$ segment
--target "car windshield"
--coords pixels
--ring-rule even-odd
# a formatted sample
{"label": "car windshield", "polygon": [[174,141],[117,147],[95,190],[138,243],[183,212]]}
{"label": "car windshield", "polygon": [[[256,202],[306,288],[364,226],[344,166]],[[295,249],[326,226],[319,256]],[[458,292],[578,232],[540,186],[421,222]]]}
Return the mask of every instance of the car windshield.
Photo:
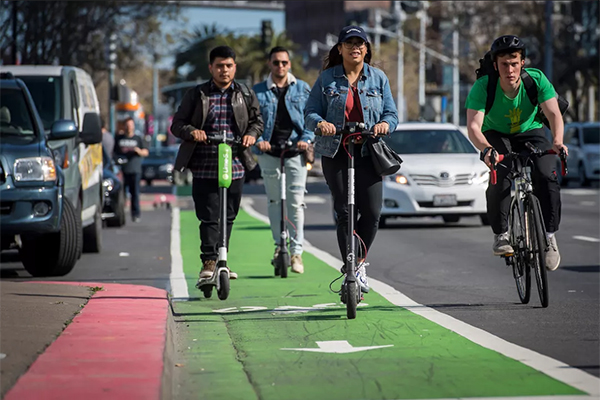
{"label": "car windshield", "polygon": [[584,143],[587,144],[600,144],[600,126],[592,126],[588,127],[584,127],[583,130],[583,135]]}
{"label": "car windshield", "polygon": [[0,134],[2,137],[15,136],[23,136],[34,137],[36,133],[34,129],[33,117],[27,105],[25,95],[22,90],[18,89],[2,88],[0,95]]}
{"label": "car windshield", "polygon": [[400,154],[430,154],[434,153],[457,154],[471,154],[477,152],[466,137],[459,130],[429,129],[419,129],[417,130],[404,130],[396,131],[384,139],[389,146],[395,151]]}
{"label": "car windshield", "polygon": [[33,76],[19,76],[19,78],[25,82],[33,98],[35,104],[44,126],[45,130],[49,131],[55,121],[61,119],[61,106],[62,102],[61,95],[61,77]]}

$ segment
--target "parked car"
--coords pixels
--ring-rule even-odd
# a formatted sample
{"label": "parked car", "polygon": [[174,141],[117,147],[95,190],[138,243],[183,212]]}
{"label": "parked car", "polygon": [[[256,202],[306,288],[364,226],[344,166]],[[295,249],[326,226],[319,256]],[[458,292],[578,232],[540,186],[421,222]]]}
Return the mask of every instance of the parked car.
{"label": "parked car", "polygon": [[457,223],[462,216],[479,215],[484,226],[488,224],[485,193],[489,178],[489,169],[479,159],[479,153],[457,126],[444,123],[403,123],[398,125],[395,131],[384,139],[388,145],[402,157],[404,162],[398,173],[384,178],[383,187],[383,203],[380,225],[384,226],[389,218],[398,217],[441,216],[446,223]]}
{"label": "parked car", "polygon": [[142,178],[149,187],[151,185],[153,180],[167,180],[171,183],[173,183],[173,172],[176,155],[177,157],[178,146],[166,146],[164,147],[161,146],[149,149],[149,155],[143,159],[142,166]]}
{"label": "parked car", "polygon": [[126,215],[125,213],[126,199],[122,169],[116,165],[115,161],[110,158],[104,150],[103,152],[103,179],[102,183],[104,195],[102,214],[102,218],[108,227],[120,227],[126,224]]}
{"label": "parked car", "polygon": [[72,120],[77,128],[77,134],[73,137],[57,139],[50,137],[47,145],[53,150],[57,164],[61,166],[64,174],[64,194],[75,207],[77,223],[82,229],[77,241],[79,257],[82,251],[98,253],[102,247],[102,219],[101,215],[103,202],[102,178],[102,136],[99,104],[93,83],[89,74],[79,68],[68,66],[54,66],[6,65],[0,67],[1,72],[10,72],[26,84],[40,116],[46,133],[49,133],[54,123],[65,119]]}
{"label": "parked car", "polygon": [[600,122],[576,122],[566,124],[564,142],[569,147],[569,155],[567,159],[568,173],[565,177],[562,177],[562,183],[575,179],[583,186],[589,186],[592,180],[600,180]]}
{"label": "parked car", "polygon": [[76,217],[76,207],[65,195],[65,179],[61,165],[57,160],[57,152],[49,146],[50,141],[69,140],[77,136],[78,130],[73,120],[57,120],[52,123],[47,137],[43,123],[25,83],[8,73],[1,73],[0,78],[0,149],[0,214],[1,250],[18,248],[24,268],[33,276],[61,276],[71,272],[78,259],[81,228],[80,221]]}

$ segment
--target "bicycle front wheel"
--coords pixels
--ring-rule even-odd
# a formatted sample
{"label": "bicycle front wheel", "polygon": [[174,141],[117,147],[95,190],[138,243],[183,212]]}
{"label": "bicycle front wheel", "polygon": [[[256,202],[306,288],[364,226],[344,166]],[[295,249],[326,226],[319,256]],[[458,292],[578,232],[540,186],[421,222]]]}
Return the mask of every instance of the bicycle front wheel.
{"label": "bicycle front wheel", "polygon": [[526,248],[525,244],[526,236],[526,226],[524,222],[523,205],[519,201],[515,201],[512,206],[510,212],[509,217],[510,243],[514,250],[514,254],[512,263],[513,275],[520,300],[523,304],[527,304],[530,300],[531,286],[531,270],[526,260]]}
{"label": "bicycle front wheel", "polygon": [[546,236],[542,218],[541,209],[538,198],[531,194],[528,199],[528,205],[527,210],[529,221],[529,231],[531,258],[531,266],[535,273],[538,291],[542,307],[546,308],[549,304],[549,293],[547,281],[547,275],[545,259],[546,247]]}

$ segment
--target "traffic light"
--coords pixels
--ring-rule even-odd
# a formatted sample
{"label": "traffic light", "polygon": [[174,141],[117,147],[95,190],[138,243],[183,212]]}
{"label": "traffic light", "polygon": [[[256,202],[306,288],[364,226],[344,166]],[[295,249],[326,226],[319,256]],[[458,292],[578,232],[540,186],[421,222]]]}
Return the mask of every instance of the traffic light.
{"label": "traffic light", "polygon": [[262,49],[266,52],[267,49],[270,45],[272,41],[273,36],[272,21],[270,20],[262,20],[261,23],[261,45]]}
{"label": "traffic light", "polygon": [[109,37],[108,54],[108,61],[109,69],[113,70],[117,67],[115,63],[117,58],[116,49],[117,51],[117,36],[115,33],[111,33]]}

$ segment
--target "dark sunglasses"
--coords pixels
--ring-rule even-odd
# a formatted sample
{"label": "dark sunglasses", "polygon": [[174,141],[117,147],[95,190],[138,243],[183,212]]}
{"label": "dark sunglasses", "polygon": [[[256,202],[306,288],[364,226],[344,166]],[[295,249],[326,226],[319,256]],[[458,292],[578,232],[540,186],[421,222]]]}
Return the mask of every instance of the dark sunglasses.
{"label": "dark sunglasses", "polygon": [[272,61],[272,63],[274,66],[279,66],[281,64],[283,66],[287,66],[289,63],[289,61],[283,61],[276,60]]}

